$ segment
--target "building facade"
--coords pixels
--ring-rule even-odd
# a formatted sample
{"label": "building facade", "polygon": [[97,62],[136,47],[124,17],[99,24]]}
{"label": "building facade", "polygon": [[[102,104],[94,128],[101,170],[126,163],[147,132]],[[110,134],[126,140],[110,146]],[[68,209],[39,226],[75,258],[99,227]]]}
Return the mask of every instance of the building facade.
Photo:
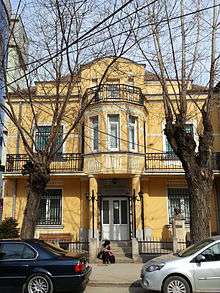
{"label": "building facade", "polygon": [[[164,124],[164,117],[161,85],[155,76],[151,73],[146,71],[144,65],[125,58],[119,58],[115,64],[111,67],[99,92],[87,108],[83,116],[81,123],[68,138],[51,165],[51,179],[45,194],[41,200],[36,231],[36,237],[52,234],[62,238],[69,234],[71,240],[77,239],[84,240],[91,238],[117,240],[128,240],[134,237],[140,239],[148,239],[154,237],[162,239],[168,239],[173,236],[171,227],[175,208],[180,209],[185,222],[186,229],[185,233],[189,232],[190,214],[190,199],[181,164],[174,154],[163,132]],[[21,225],[27,194],[27,178],[21,175],[22,167],[28,158],[24,151],[24,147],[18,135],[17,129],[8,121],[9,132],[7,142],[7,148],[6,167],[4,175],[4,217],[14,216]],[[213,189],[211,204],[212,212],[211,227],[212,233],[218,233],[220,224],[219,210],[220,196],[219,175],[220,129],[218,113],[213,110],[213,123],[215,136],[213,166],[215,177],[215,185]],[[35,133],[35,140],[37,148],[42,149],[50,131],[51,119],[48,111],[43,111],[44,106],[48,109],[47,95],[53,93],[53,84],[40,82],[35,86],[35,103],[43,108],[39,117],[41,125]],[[105,69],[111,61],[111,57],[95,60],[80,69],[77,86],[83,93],[87,88],[87,94],[84,102],[93,95]],[[197,133],[201,128],[200,115],[194,103],[189,98],[188,103],[190,118],[186,125],[187,130],[193,134],[197,141]],[[25,101],[14,95],[14,102],[20,114],[31,120],[30,107]],[[74,89],[69,104],[69,120],[74,109],[78,109],[81,99]],[[198,102],[204,102],[205,93],[202,93],[191,83],[188,90],[191,94],[198,98]],[[65,119],[60,130],[61,137],[68,131],[68,123]],[[177,83],[173,80],[169,91],[172,99]]]}
{"label": "building facade", "polygon": [[[7,49],[9,40],[9,32],[11,9],[11,5],[9,0],[1,0],[0,3],[0,103],[4,103],[5,89],[5,75],[7,64],[8,56],[7,52],[8,53]],[[4,114],[2,110],[0,110],[0,220],[1,222],[2,212],[3,203],[2,198],[2,172],[3,168],[2,163],[2,156],[4,140],[4,130],[3,126],[4,122]]]}

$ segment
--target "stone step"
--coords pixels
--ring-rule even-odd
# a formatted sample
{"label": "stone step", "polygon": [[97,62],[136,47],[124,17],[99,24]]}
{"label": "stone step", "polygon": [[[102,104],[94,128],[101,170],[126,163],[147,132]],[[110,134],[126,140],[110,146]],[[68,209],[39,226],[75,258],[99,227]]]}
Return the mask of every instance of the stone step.
{"label": "stone step", "polygon": [[129,240],[130,241],[125,240],[127,241],[111,241],[110,246],[113,247],[131,247],[131,241]]}
{"label": "stone step", "polygon": [[131,252],[132,250],[132,248],[130,247],[111,247],[111,250],[114,251],[119,251],[124,252],[122,251],[127,252]]}

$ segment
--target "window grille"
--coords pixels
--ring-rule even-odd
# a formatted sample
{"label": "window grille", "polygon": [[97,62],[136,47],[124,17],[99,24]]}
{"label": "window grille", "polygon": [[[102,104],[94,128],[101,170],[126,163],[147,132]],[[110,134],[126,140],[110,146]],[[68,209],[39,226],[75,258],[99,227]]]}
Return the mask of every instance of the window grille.
{"label": "window grille", "polygon": [[190,222],[190,207],[189,196],[189,192],[187,188],[168,188],[168,192],[169,210],[169,223],[171,224],[173,220],[174,216],[174,212],[175,208],[178,208],[181,212],[181,214],[185,220],[185,223],[189,224]]}
{"label": "window grille", "polygon": [[48,189],[42,197],[40,203],[38,217],[38,225],[61,225],[62,219],[62,190],[60,189]]}
{"label": "window grille", "polygon": [[[46,146],[47,146],[49,137],[50,137],[51,131],[51,126],[38,126],[38,128],[36,131],[35,135],[36,151],[41,151],[45,150]],[[63,126],[60,126],[60,127],[54,146],[55,144],[55,148],[57,148],[61,145],[63,138]],[[58,150],[57,154],[62,154],[62,152],[63,152],[62,147]]]}

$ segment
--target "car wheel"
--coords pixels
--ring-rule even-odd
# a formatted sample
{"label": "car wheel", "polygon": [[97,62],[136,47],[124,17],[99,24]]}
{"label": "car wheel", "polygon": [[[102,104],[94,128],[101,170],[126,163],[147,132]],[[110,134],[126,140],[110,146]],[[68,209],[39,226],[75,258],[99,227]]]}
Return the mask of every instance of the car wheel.
{"label": "car wheel", "polygon": [[163,293],[191,293],[191,289],[189,284],[183,277],[177,276],[172,276],[168,278],[167,278],[164,283],[163,288]]}
{"label": "car wheel", "polygon": [[25,293],[52,293],[53,291],[53,285],[51,279],[47,276],[43,274],[35,274],[31,276],[30,276],[27,281],[25,285]]}

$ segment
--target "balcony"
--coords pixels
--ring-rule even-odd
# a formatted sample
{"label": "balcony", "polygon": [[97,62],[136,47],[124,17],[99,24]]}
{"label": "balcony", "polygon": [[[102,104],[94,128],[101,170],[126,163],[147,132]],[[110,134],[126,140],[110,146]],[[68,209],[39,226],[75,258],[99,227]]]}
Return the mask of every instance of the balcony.
{"label": "balcony", "polygon": [[[184,171],[181,162],[177,157],[175,154],[167,153],[148,153],[146,154],[145,165],[145,173],[184,173]],[[214,173],[219,173],[220,169],[220,153],[215,153],[213,154],[212,165]]]}
{"label": "balcony", "polygon": [[[83,169],[83,158],[82,154],[78,153],[62,153],[64,154],[59,154],[54,161],[50,164],[51,173],[64,173],[81,172]],[[24,154],[8,154],[6,157],[6,165],[5,172],[8,173],[21,173],[24,165],[29,159],[28,155]]]}
{"label": "balcony", "polygon": [[91,104],[94,104],[102,102],[127,102],[139,105],[144,105],[144,96],[142,93],[141,89],[137,87],[123,84],[104,84],[102,85],[101,85],[99,90],[97,94],[96,92],[99,86],[97,86],[87,89],[87,94],[84,103],[87,104],[91,102]]}

